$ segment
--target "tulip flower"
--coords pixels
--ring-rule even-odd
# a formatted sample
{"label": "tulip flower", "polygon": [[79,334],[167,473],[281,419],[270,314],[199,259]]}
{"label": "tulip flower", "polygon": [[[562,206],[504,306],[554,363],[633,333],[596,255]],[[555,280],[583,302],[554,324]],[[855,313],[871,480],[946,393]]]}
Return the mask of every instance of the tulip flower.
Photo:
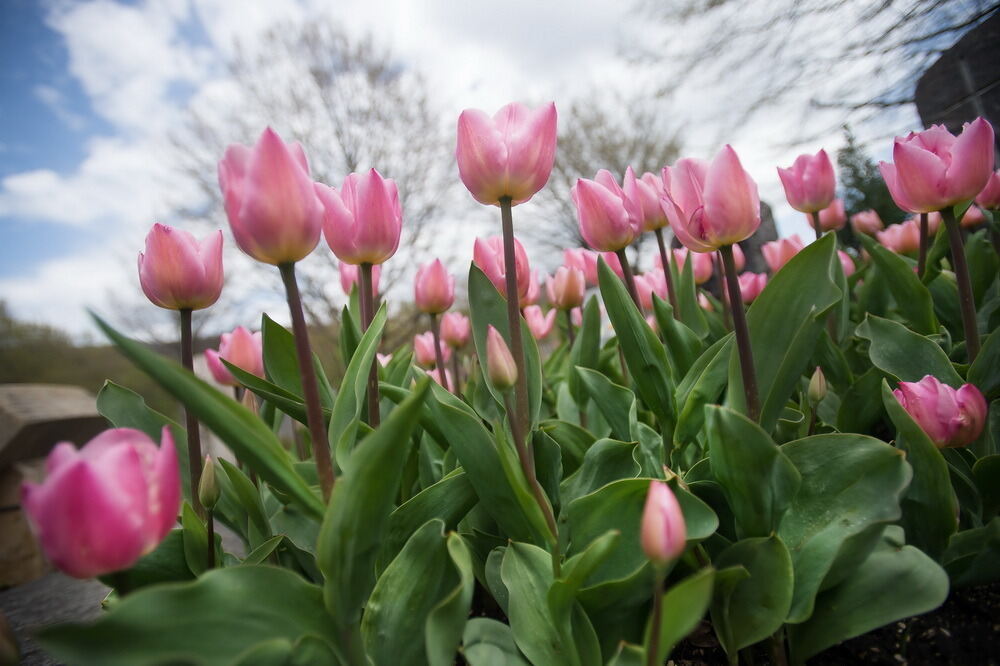
{"label": "tulip flower", "polygon": [[660,198],[664,196],[664,188],[662,179],[656,175],[648,172],[643,174],[641,179],[636,177],[632,168],[627,167],[622,188],[625,196],[639,212],[640,224],[640,230],[645,232],[654,231],[669,225],[669,221],[660,204]]}
{"label": "tulip flower", "polygon": [[[501,294],[506,294],[505,282],[506,278],[503,243],[502,237],[497,236],[485,239],[477,238],[474,245],[473,261],[490,280]],[[515,238],[514,243],[517,286],[519,299],[524,298],[528,293],[531,278],[530,267],[527,256],[521,243]]]}
{"label": "tulip flower", "polygon": [[899,388],[893,391],[897,400],[938,448],[963,447],[976,440],[983,430],[987,416],[987,404],[981,392],[973,384],[965,384],[957,390],[940,382],[933,375],[927,375],[918,382],[900,382]]}
{"label": "tulip flower", "polygon": [[596,260],[594,263],[595,272],[592,276],[588,271],[588,264],[586,256],[590,251],[583,248],[576,248],[572,249],[565,249],[563,252],[563,262],[566,267],[578,269],[583,272],[587,286],[595,286],[597,277],[596,272]]}
{"label": "tulip flower", "polygon": [[653,310],[653,294],[657,295],[663,300],[667,300],[667,290],[664,272],[658,269],[654,269],[644,274],[635,276],[635,281],[641,308],[645,310]]}
{"label": "tulip flower", "polygon": [[159,447],[143,432],[125,428],[106,430],[78,450],[69,442],[58,443],[46,459],[46,479],[42,484],[24,483],[21,489],[21,503],[45,554],[57,568],[76,578],[89,578],[128,568],[144,555],[155,549],[175,524],[181,498],[177,455],[169,428],[164,426]]}
{"label": "tulip flower", "polygon": [[381,366],[386,367],[392,359],[393,355],[392,353],[386,354],[376,353],[376,358],[378,362]]}
{"label": "tulip flower", "polygon": [[141,287],[144,293],[151,302],[160,307],[175,310],[195,310],[207,308],[218,300],[223,284],[222,247],[222,231],[217,231],[200,242],[189,232],[156,223],[146,237],[145,251],[138,254],[138,269]]}
{"label": "tulip flower", "polygon": [[223,364],[222,359],[258,377],[264,377],[264,371],[262,341],[262,335],[259,331],[251,334],[246,328],[239,326],[230,333],[222,334],[218,351],[210,349],[206,350],[205,355],[206,364],[217,382],[224,385],[233,386],[241,385]]}
{"label": "tulip flower", "polygon": [[438,258],[418,269],[415,281],[415,303],[422,312],[432,314],[441,314],[450,308],[454,301],[455,278],[450,274]]}
{"label": "tulip flower", "polygon": [[701,308],[709,312],[715,311],[711,302],[703,292],[699,291],[698,296],[698,303]]}
{"label": "tulip flower", "polygon": [[819,226],[819,232],[824,232],[843,228],[847,220],[843,199],[836,199],[827,207],[815,214],[807,215],[807,220],[812,228],[816,229],[816,219],[818,216]]}
{"label": "tulip flower", "polygon": [[532,110],[519,103],[512,103],[503,107],[491,118],[479,109],[467,109],[460,114],[458,121],[456,156],[461,179],[474,198],[479,202],[488,205],[499,205],[502,198],[510,198],[512,206],[526,202],[546,184],[554,163],[557,137],[557,115],[554,103],[549,103]]}
{"label": "tulip flower", "polygon": [[855,233],[873,235],[884,228],[883,222],[876,211],[870,209],[851,215],[850,222]]}
{"label": "tulip flower", "polygon": [[309,254],[318,244],[323,222],[323,207],[316,195],[304,151],[298,143],[286,144],[271,128],[267,128],[252,148],[238,144],[231,145],[218,165],[218,178],[228,219],[237,245],[248,255],[261,262],[276,265],[297,262]]}
{"label": "tulip flower", "polygon": [[825,150],[821,150],[813,155],[801,154],[790,167],[777,169],[789,203],[794,209],[808,214],[819,212],[827,208],[835,198],[836,178],[832,163]]}
{"label": "tulip flower", "polygon": [[760,203],[756,184],[743,168],[735,151],[728,145],[721,150],[710,164],[697,159],[682,159],[673,167],[664,167],[663,174],[665,197],[660,201],[676,236],[685,246],[696,252],[708,252],[740,242],[754,233],[760,224]]}
{"label": "tulip flower", "polygon": [[450,347],[454,349],[458,349],[465,346],[468,342],[471,334],[471,324],[469,318],[462,314],[457,312],[449,312],[442,315],[441,326],[441,336],[443,341]]}
{"label": "tulip flower", "polygon": [[597,174],[594,180],[578,179],[571,191],[571,196],[576,207],[581,235],[593,249],[604,252],[618,252],[632,243],[638,236],[641,231],[642,209],[640,204],[628,198],[609,171],[602,169]]}
{"label": "tulip flower", "polygon": [[582,305],[586,288],[586,282],[584,272],[578,268],[573,267],[561,266],[556,271],[554,276],[546,282],[546,286],[550,305],[559,310],[571,310]]}
{"label": "tulip flower", "polygon": [[505,341],[497,329],[489,324],[487,334],[487,372],[491,382],[497,389],[503,391],[513,387],[517,379],[517,368],[511,353]]}
{"label": "tulip flower", "polygon": [[790,237],[764,243],[761,247],[761,252],[766,262],[773,273],[775,273],[796,254],[803,249],[804,244],[797,234]]}
{"label": "tulip flower", "polygon": [[827,381],[821,367],[817,366],[812,376],[808,385],[807,394],[810,403],[815,406],[819,404],[826,396],[828,392],[828,386]]}
{"label": "tulip flower", "polygon": [[876,237],[879,243],[885,247],[897,253],[904,254],[915,252],[920,248],[920,232],[919,223],[912,218],[901,223],[890,225],[883,231],[876,232]]}
{"label": "tulip flower", "polygon": [[686,545],[686,526],[684,516],[679,503],[667,484],[656,480],[651,480],[641,522],[641,544],[646,557],[656,566],[662,568],[678,558],[684,552]]}
{"label": "tulip flower", "polygon": [[376,169],[371,169],[365,174],[353,173],[347,176],[339,192],[331,187],[316,182],[315,190],[323,204],[324,210],[323,232],[329,246],[342,262],[358,265],[367,264],[377,265],[385,262],[396,252],[401,234],[402,212],[396,185],[392,179],[384,179]]}
{"label": "tulip flower", "polygon": [[982,210],[974,205],[968,208],[960,221],[961,227],[968,229],[974,228],[986,221],[986,217]]}
{"label": "tulip flower", "polygon": [[[678,248],[673,250],[674,262],[677,266],[677,270],[679,274],[683,273],[684,267],[688,258],[693,258],[692,270],[695,283],[699,285],[704,283],[711,279],[714,269],[714,254],[694,253],[685,248]],[[657,256],[654,260],[654,266],[662,269],[662,263]],[[737,261],[737,270],[740,270],[740,263]],[[738,256],[743,257],[742,250]],[[734,261],[737,255],[734,251]],[[739,246],[733,246],[734,250]]]}
{"label": "tulip flower", "polygon": [[989,123],[981,117],[963,127],[963,131],[957,138],[941,125],[935,125],[925,131],[894,138],[893,163],[879,162],[880,170],[892,197],[898,206],[906,211],[920,213],[938,211],[974,199],[988,183],[994,167],[994,132]]}
{"label": "tulip flower", "polygon": [[753,302],[762,291],[766,285],[768,276],[764,273],[743,272],[738,277],[741,297],[743,304],[749,304]]}
{"label": "tulip flower", "polygon": [[992,173],[986,184],[979,194],[975,197],[975,203],[981,208],[987,210],[1000,210],[1000,169]]}
{"label": "tulip flower", "polygon": [[[423,367],[429,368],[436,366],[436,355],[433,335],[429,330],[423,333],[415,335],[413,339],[414,357],[417,364]],[[443,361],[446,362],[451,358],[451,348],[446,346],[442,350]]]}
{"label": "tulip flower", "polygon": [[[448,369],[435,368],[426,371],[426,374],[435,382],[447,390],[454,392],[451,387],[455,387],[452,373]],[[441,371],[444,371],[443,382]]]}
{"label": "tulip flower", "polygon": [[[341,262],[338,268],[340,279],[342,289],[346,295],[350,296],[353,288],[359,284],[360,274],[360,270],[358,266],[351,264]],[[381,271],[381,265],[374,265],[372,268],[372,283],[373,297],[376,297],[379,292],[379,286]]]}
{"label": "tulip flower", "polygon": [[571,322],[576,327],[582,326],[583,320],[582,308],[578,307],[570,310]]}
{"label": "tulip flower", "polygon": [[540,284],[546,277],[545,273],[540,276],[539,271],[535,270],[530,272],[529,277],[529,285],[527,291],[523,297],[519,299],[519,307],[523,308],[537,303],[541,292]]}
{"label": "tulip flower", "polygon": [[585,271],[588,283],[591,283],[591,277],[593,286],[598,284],[598,260],[602,258],[612,271],[620,278],[624,279],[625,275],[621,260],[616,252],[603,252],[585,251],[584,258],[586,269]]}
{"label": "tulip flower", "polygon": [[842,267],[845,277],[850,277],[854,272],[856,267],[854,261],[849,254],[838,249],[838,257]]}
{"label": "tulip flower", "polygon": [[535,305],[531,305],[524,308],[524,317],[528,327],[534,337],[538,340],[542,340],[550,334],[554,326],[557,311],[553,308],[544,314],[539,306]]}

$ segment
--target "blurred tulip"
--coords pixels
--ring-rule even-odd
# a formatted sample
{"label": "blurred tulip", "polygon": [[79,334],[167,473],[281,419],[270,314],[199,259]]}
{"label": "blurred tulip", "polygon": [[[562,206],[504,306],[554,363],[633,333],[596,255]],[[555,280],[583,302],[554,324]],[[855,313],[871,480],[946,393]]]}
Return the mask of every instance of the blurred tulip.
{"label": "blurred tulip", "polygon": [[704,293],[704,292],[699,291],[698,296],[698,303],[701,308],[709,312],[715,311],[712,304]]}
{"label": "blurred tulip", "polygon": [[582,308],[578,307],[570,311],[571,318],[571,322],[573,325],[578,327],[582,325],[583,321]]}
{"label": "blurred tulip", "polygon": [[329,246],[342,262],[357,265],[365,263],[376,265],[385,262],[397,251],[402,225],[402,212],[396,184],[392,179],[385,179],[373,168],[365,174],[353,173],[347,176],[339,192],[333,188],[316,182],[315,190],[323,204],[324,210],[323,232]]}
{"label": "blurred tulip", "polygon": [[224,385],[233,386],[242,385],[220,361],[224,360],[256,376],[263,378],[264,372],[262,342],[262,336],[260,332],[250,333],[246,328],[239,326],[230,333],[222,333],[218,351],[211,349],[205,351],[206,364],[217,382]]}
{"label": "blurred tulip", "polygon": [[1000,210],[1000,169],[992,173],[987,183],[975,199],[975,203],[985,210]]}
{"label": "blurred tulip", "polygon": [[[342,289],[346,295],[350,296],[353,287],[359,284],[360,270],[358,266],[352,264],[341,262],[338,267]],[[381,271],[381,265],[372,265],[372,278],[373,298],[376,298],[379,292],[379,286]]]}
{"label": "blurred tulip", "polygon": [[515,363],[508,346],[503,338],[495,327],[489,324],[487,334],[487,370],[491,383],[498,389],[502,391],[511,388],[516,382],[518,373]]}
{"label": "blurred tulip", "polygon": [[772,273],[776,273],[782,267],[794,256],[803,249],[804,244],[797,234],[792,236],[774,241],[764,243],[761,247],[761,252]]}
{"label": "blurred tulip", "polygon": [[854,261],[850,255],[843,251],[838,250],[838,257],[842,267],[845,277],[850,277],[854,272],[856,267]]}
{"label": "blurred tulip", "polygon": [[884,227],[882,220],[876,211],[870,209],[854,214],[850,219],[851,225],[856,234],[866,234],[874,236],[876,232],[882,230]]}
{"label": "blurred tulip", "polygon": [[561,266],[556,271],[555,275],[546,282],[546,286],[550,305],[559,310],[571,310],[582,305],[586,288],[586,282],[584,273],[580,268]]}
{"label": "blurred tulip", "polygon": [[205,455],[204,462],[197,491],[199,500],[204,507],[210,512],[214,510],[221,496],[221,491],[216,477],[215,468],[210,455]]}
{"label": "blurred tulip", "polygon": [[978,226],[986,221],[986,217],[982,210],[974,205],[969,207],[963,216],[960,222],[962,228],[971,229]]}
{"label": "blurred tulip", "polygon": [[175,310],[189,309],[196,310],[209,307],[219,299],[223,283],[222,248],[222,231],[217,231],[199,242],[189,232],[156,223],[146,237],[145,251],[138,254],[138,269],[140,282],[143,292],[152,303],[163,308]]}
{"label": "blurred tulip", "polygon": [[[499,236],[495,236],[485,239],[477,238],[474,245],[473,260],[474,264],[481,269],[502,295],[506,295],[506,278],[504,256],[503,239]],[[531,280],[530,267],[527,256],[521,244],[515,237],[514,241],[515,253],[515,265],[519,300],[527,295]]]}
{"label": "blurred tulip", "polygon": [[967,123],[957,138],[941,125],[935,125],[924,131],[894,138],[893,163],[879,162],[880,170],[892,197],[898,206],[904,210],[917,213],[937,211],[975,198],[988,183],[994,167],[994,130],[984,118],[978,118],[971,123]]}
{"label": "blurred tulip", "polygon": [[89,578],[128,568],[144,555],[154,550],[175,524],[181,498],[177,456],[169,427],[163,427],[159,448],[144,432],[125,428],[106,430],[78,450],[69,442],[58,443],[46,459],[46,479],[42,484],[24,483],[21,489],[22,506],[47,557],[57,568],[75,578]]}
{"label": "blurred tulip", "polygon": [[[608,267],[620,278],[624,279],[624,272],[619,258],[615,252],[605,252],[585,251],[584,258],[586,267],[585,272],[588,282],[596,286],[598,283],[598,260],[603,258]],[[591,283],[591,277],[593,278]]]}
{"label": "blurred tulip", "polygon": [[830,159],[823,149],[814,155],[803,154],[796,158],[792,166],[784,169],[779,167],[777,171],[785,191],[788,202],[794,209],[808,214],[826,209],[834,199],[836,184],[836,175]]}
{"label": "blurred tulip", "polygon": [[920,230],[919,223],[913,218],[900,223],[890,225],[883,231],[876,232],[876,238],[883,246],[897,253],[904,254],[915,252],[919,249],[920,239]]}
{"label": "blurred tulip", "polygon": [[440,333],[442,340],[450,347],[454,349],[458,349],[465,346],[468,342],[471,334],[471,324],[469,318],[462,314],[457,312],[448,312],[442,316]]}
{"label": "blurred tulip", "polygon": [[448,390],[454,393],[454,388],[455,386],[452,373],[448,370],[444,368],[444,377],[447,383],[446,385],[442,382],[441,373],[441,369],[437,368],[426,370],[426,374],[435,382],[439,385],[448,387]]}
{"label": "blurred tulip", "polygon": [[940,382],[933,375],[927,375],[918,382],[899,382],[899,388],[893,391],[897,400],[934,443],[939,448],[966,446],[978,438],[984,427],[987,415],[987,404],[980,390],[972,384],[965,384],[957,390]]}
{"label": "blurred tulip", "polygon": [[597,251],[606,252],[616,252],[628,246],[637,238],[641,231],[642,210],[640,204],[629,199],[610,172],[602,169],[597,174],[594,180],[578,179],[570,193],[577,210],[580,232],[587,244]]}
{"label": "blurred tulip", "polygon": [[645,232],[652,231],[668,226],[669,222],[660,204],[660,200],[664,195],[664,188],[662,179],[653,173],[644,173],[640,179],[636,177],[632,168],[628,167],[624,178],[623,191],[626,197],[640,213],[640,230]]}
{"label": "blurred tulip", "polygon": [[595,286],[597,278],[596,271],[596,260],[594,264],[595,271],[592,276],[588,271],[588,264],[586,256],[590,251],[583,248],[576,248],[572,249],[565,249],[563,252],[563,262],[566,267],[578,269],[583,272],[587,286]]}
{"label": "blurred tulip", "polygon": [[[712,278],[714,270],[714,254],[694,252],[692,252],[686,248],[677,248],[673,250],[674,263],[677,265],[678,274],[682,274],[687,260],[690,256],[693,262],[692,267],[693,276],[696,284],[703,284]],[[662,262],[658,254],[654,259],[654,265],[658,268],[662,268]],[[734,244],[734,260],[735,258],[735,250],[739,246]],[[736,270],[741,270],[738,266]],[[742,258],[742,251],[740,255]]]}
{"label": "blurred tulip", "polygon": [[[843,228],[847,220],[843,200],[838,198],[833,200],[831,204],[818,213],[821,232],[836,230]],[[811,213],[807,218],[808,223],[815,229],[814,221]]]}
{"label": "blurred tulip", "polygon": [[765,287],[767,282],[767,275],[764,273],[743,272],[737,278],[740,286],[741,298],[744,304],[749,304],[753,302]]}
{"label": "blurred tulip", "polygon": [[663,567],[679,557],[684,552],[686,545],[686,526],[684,516],[679,503],[667,484],[656,480],[651,480],[641,522],[641,544],[646,557],[657,566]]}
{"label": "blurred tulip", "polygon": [[236,144],[229,146],[218,166],[218,179],[230,225],[237,244],[246,254],[261,262],[276,265],[299,261],[310,253],[318,244],[323,222],[323,207],[316,194],[304,151],[298,143],[287,144],[268,126],[253,147]]}
{"label": "blurred tulip", "polygon": [[450,274],[439,259],[435,259],[434,261],[419,267],[415,280],[415,303],[422,312],[432,314],[440,314],[449,309],[454,302],[455,277]]}
{"label": "blurred tulip", "polygon": [[392,360],[393,354],[389,353],[389,354],[376,353],[376,357],[379,364],[384,367],[388,365],[388,363]]}
{"label": "blurred tulip", "polygon": [[653,294],[657,295],[661,300],[667,300],[667,289],[664,272],[659,269],[653,269],[643,274],[634,277],[637,292],[642,309],[647,310],[653,310]]}
{"label": "blurred tulip", "polygon": [[557,137],[557,115],[554,103],[549,103],[532,110],[519,103],[512,103],[503,107],[491,118],[479,109],[467,109],[460,114],[458,121],[456,156],[461,179],[476,200],[487,205],[498,205],[502,197],[510,197],[514,206],[527,201],[546,184],[554,163]]}
{"label": "blurred tulip", "polygon": [[[419,365],[426,368],[430,368],[436,365],[436,357],[434,340],[432,332],[427,331],[423,333],[415,335],[413,339],[414,360]],[[443,360],[446,364],[451,356],[451,348],[446,345],[442,347],[442,354]]]}
{"label": "blurred tulip", "polygon": [[542,340],[550,334],[554,326],[557,311],[553,308],[544,314],[539,306],[535,305],[524,307],[524,317],[528,327],[534,337],[538,340]]}
{"label": "blurred tulip", "polygon": [[540,283],[544,278],[539,276],[539,272],[537,270],[529,272],[529,283],[527,291],[523,297],[519,299],[519,307],[523,308],[537,303],[541,291],[540,287]]}

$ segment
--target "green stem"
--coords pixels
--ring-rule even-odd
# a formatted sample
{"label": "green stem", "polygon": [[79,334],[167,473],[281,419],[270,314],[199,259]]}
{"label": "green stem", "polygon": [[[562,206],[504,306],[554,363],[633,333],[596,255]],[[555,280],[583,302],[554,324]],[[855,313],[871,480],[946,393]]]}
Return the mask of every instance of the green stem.
{"label": "green stem", "polygon": [[461,393],[460,389],[461,385],[460,373],[461,369],[459,359],[458,350],[453,348],[452,351],[452,369],[453,375],[452,380],[454,384],[454,394],[461,397]]}
{"label": "green stem", "polygon": [[625,284],[630,295],[637,308],[641,311],[641,307],[636,288],[633,274],[626,255],[624,248],[616,252],[622,267]]}
{"label": "green stem", "polygon": [[650,630],[650,638],[646,658],[646,662],[647,666],[660,666],[661,663],[658,658],[659,645],[660,641],[660,625],[662,621],[662,591],[664,580],[664,574],[658,569],[654,580],[653,599],[653,612]]}
{"label": "green stem", "polygon": [[668,299],[673,311],[674,318],[679,320],[679,311],[671,273],[669,259],[661,227],[654,230],[657,241],[662,265],[665,277],[668,295]]}
{"label": "green stem", "polygon": [[430,313],[431,327],[435,348],[436,365],[441,381],[441,385],[446,391],[450,390],[442,350],[440,336],[440,328],[437,314]]}
{"label": "green stem", "polygon": [[[359,267],[360,291],[360,300],[363,330],[367,331],[370,326],[375,314],[375,300],[372,276],[372,264],[362,263]],[[378,361],[376,357],[371,365],[367,387],[368,424],[373,428],[377,428],[380,423],[379,396],[377,367]]]}
{"label": "green stem", "polygon": [[918,277],[923,278],[926,268],[926,264],[929,242],[929,234],[928,213],[920,213],[920,220],[919,245],[918,263],[917,268]]}
{"label": "green stem", "polygon": [[564,314],[568,341],[570,349],[575,345],[575,337],[574,326],[572,320],[571,310],[564,310]]}
{"label": "green stem", "polygon": [[966,341],[967,357],[969,363],[973,362],[979,353],[980,345],[973,291],[960,228],[951,206],[941,211],[949,236],[952,258],[958,285],[964,332]]}
{"label": "green stem", "polygon": [[[201,449],[199,423],[195,415],[189,408],[185,407],[185,413],[190,477],[191,499],[192,506],[199,517],[204,518],[205,512],[198,496],[198,488],[203,463]],[[192,309],[180,309],[181,349],[182,365],[189,371],[193,372]]]}
{"label": "green stem", "polygon": [[752,354],[752,348],[744,309],[731,246],[726,245],[719,248],[723,261],[728,288],[736,340],[738,349],[748,417],[753,421],[759,421],[760,409],[756,376]]}
{"label": "green stem", "polygon": [[818,211],[814,211],[810,213],[813,224],[815,235],[816,240],[820,239],[822,235],[822,232],[820,224],[820,216]]}
{"label": "green stem", "polygon": [[206,557],[207,570],[212,570],[215,566],[215,552],[214,543],[215,539],[214,518],[212,510],[207,510],[206,522],[207,536],[207,559]]}
{"label": "green stem", "polygon": [[769,639],[772,658],[772,663],[776,666],[788,666],[788,660],[784,642],[784,634],[783,629],[779,628]]}
{"label": "green stem", "polygon": [[[517,374],[517,380],[514,388],[516,409],[514,413],[518,432],[525,436],[530,425],[528,390],[525,355],[522,337],[516,262],[512,216],[512,198],[503,196],[499,201],[501,210],[508,323],[510,342],[510,349],[514,358]],[[529,454],[533,477],[533,457],[529,449]]]}

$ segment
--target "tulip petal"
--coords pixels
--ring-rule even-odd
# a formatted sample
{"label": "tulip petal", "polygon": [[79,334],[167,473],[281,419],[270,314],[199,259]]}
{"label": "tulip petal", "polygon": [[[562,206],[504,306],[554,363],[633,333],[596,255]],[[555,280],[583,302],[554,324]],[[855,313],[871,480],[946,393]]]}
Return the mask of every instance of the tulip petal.
{"label": "tulip petal", "polygon": [[505,183],[501,182],[498,174],[503,174],[507,166],[507,148],[503,142],[503,137],[493,120],[485,113],[477,109],[467,109],[460,114],[458,121],[456,156],[461,179],[475,199],[481,203],[489,205],[498,205],[500,196],[505,194]]}
{"label": "tulip petal", "polygon": [[896,170],[897,186],[912,205],[914,212],[929,212],[939,210],[947,205],[946,182],[946,164],[939,156],[909,143],[897,140],[894,146],[893,157]]}
{"label": "tulip petal", "polygon": [[994,132],[989,123],[980,117],[967,126],[955,141],[951,152],[952,160],[946,174],[949,198],[958,202],[972,199],[980,193],[990,180],[994,166]]}

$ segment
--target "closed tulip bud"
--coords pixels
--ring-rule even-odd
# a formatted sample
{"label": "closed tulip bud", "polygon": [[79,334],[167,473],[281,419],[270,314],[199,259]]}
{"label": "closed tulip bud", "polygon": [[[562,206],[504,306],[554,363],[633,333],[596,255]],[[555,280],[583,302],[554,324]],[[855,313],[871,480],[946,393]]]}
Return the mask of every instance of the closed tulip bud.
{"label": "closed tulip bud", "polygon": [[798,235],[794,235],[790,237],[764,243],[761,247],[761,252],[771,271],[776,273],[782,267],[796,254],[803,249],[804,245]]}
{"label": "closed tulip bud", "polygon": [[975,199],[975,203],[985,210],[1000,210],[1000,169],[992,173],[984,187]]}
{"label": "closed tulip bud", "polygon": [[177,457],[170,430],[164,426],[159,447],[143,432],[125,428],[106,430],[78,450],[68,442],[59,443],[46,458],[46,479],[42,484],[24,483],[21,489],[21,503],[46,556],[57,568],[75,578],[89,578],[125,569],[156,548],[173,526],[179,509],[181,496]]}
{"label": "closed tulip bud", "polygon": [[[820,232],[842,229],[846,223],[847,219],[843,200],[838,198],[833,201],[829,206],[819,211]],[[810,226],[815,228],[814,221],[812,215],[807,215],[807,220]]]}
{"label": "closed tulip bud", "polygon": [[981,117],[971,123],[967,123],[957,138],[941,125],[935,125],[925,131],[894,138],[893,163],[879,162],[880,171],[893,199],[901,209],[916,213],[937,211],[974,199],[988,183],[994,167],[994,132],[990,124]]}
{"label": "closed tulip bud", "polygon": [[363,174],[353,173],[347,176],[339,192],[333,188],[319,183],[315,183],[315,190],[323,204],[324,212],[323,232],[329,246],[340,260],[349,264],[359,265],[365,263],[376,265],[385,262],[396,252],[401,234],[402,212],[396,185],[392,179],[385,179],[374,168]]}
{"label": "closed tulip bud", "polygon": [[899,402],[938,448],[963,447],[976,440],[983,430],[987,416],[987,404],[981,392],[973,384],[965,384],[957,390],[940,382],[931,375],[927,375],[918,382],[900,382],[899,389],[892,391]]}
{"label": "closed tulip bud", "polygon": [[700,160],[682,158],[674,168],[665,167],[662,176],[666,194],[661,203],[677,238],[687,247],[696,252],[711,252],[725,245],[733,245],[751,236],[760,225],[760,203],[756,183],[743,168],[735,151],[728,145],[721,150],[710,164]]}
{"label": "closed tulip bud", "polygon": [[570,193],[577,210],[580,232],[586,243],[596,250],[604,252],[616,252],[628,246],[637,238],[641,231],[642,210],[638,204],[629,199],[610,173],[602,169],[597,174],[594,180],[578,179]]}
{"label": "closed tulip bud", "polygon": [[810,379],[807,392],[809,402],[814,406],[818,405],[826,396],[828,391],[827,381],[821,367],[817,366],[813,374]]}
{"label": "closed tulip bud", "polygon": [[801,154],[790,167],[784,169],[779,167],[777,171],[784,188],[788,202],[796,210],[806,213],[818,212],[827,208],[835,198],[836,178],[832,163],[825,150],[821,150],[813,155]]}
{"label": "closed tulip bud", "polygon": [[[436,366],[436,350],[433,335],[430,331],[415,335],[413,340],[414,356],[416,363],[421,366],[427,368]],[[451,356],[451,348],[446,345],[442,347],[442,359],[446,364]]]}
{"label": "closed tulip bud", "polygon": [[433,261],[422,266],[418,269],[415,281],[415,302],[418,308],[423,312],[431,314],[441,314],[450,308],[454,301],[455,296],[454,292],[455,278],[447,270],[438,258]]}
{"label": "closed tulip bud", "polygon": [[[346,295],[350,296],[354,286],[359,284],[360,276],[360,267],[347,263],[341,262],[338,269],[340,277],[340,281],[342,289]],[[379,290],[379,286],[381,271],[381,265],[372,265],[372,278],[373,298],[377,297]]]}
{"label": "closed tulip bud", "polygon": [[[673,249],[674,262],[677,266],[678,273],[683,273],[684,267],[687,260],[691,258],[693,262],[692,267],[692,271],[695,283],[699,285],[704,283],[711,279],[714,271],[714,254],[700,253],[694,253],[685,248]],[[662,265],[662,259],[657,255],[653,262],[659,267]],[[733,245],[734,249],[739,246]]]}
{"label": "closed tulip bud", "polygon": [[855,264],[850,255],[843,251],[838,250],[838,257],[842,267],[845,277],[849,277],[855,272]]}
{"label": "closed tulip bud", "polygon": [[519,299],[519,307],[524,308],[530,305],[536,304],[540,295],[540,284],[543,279],[537,270],[529,273],[529,286],[524,296]]}
{"label": "closed tulip bud", "polygon": [[435,382],[439,385],[443,386],[441,379],[441,372],[443,371],[450,392],[454,393],[456,388],[453,379],[452,373],[448,369],[435,368],[427,371],[427,375]]}
{"label": "closed tulip bud", "polygon": [[274,265],[295,262],[307,256],[318,244],[323,221],[323,207],[316,195],[304,151],[298,143],[286,144],[271,128],[267,128],[253,147],[236,144],[230,146],[218,166],[218,179],[230,225],[237,244],[245,253],[259,261]]}
{"label": "closed tulip bud", "polygon": [[657,295],[661,300],[667,300],[667,289],[664,272],[659,269],[654,269],[644,274],[634,276],[634,280],[641,307],[645,310],[653,310],[653,294]]}
{"label": "closed tulip bud", "polygon": [[440,334],[443,341],[450,347],[454,349],[458,349],[463,347],[468,343],[471,333],[471,324],[469,318],[462,314],[457,312],[448,312],[443,315],[441,322],[441,327]]}
{"label": "closed tulip bud", "polygon": [[855,214],[850,218],[850,222],[855,233],[862,234],[866,234],[874,236],[877,232],[883,229],[884,225],[880,217],[876,211],[869,209]]}
{"label": "closed tulip bud", "polygon": [[502,197],[510,197],[514,206],[527,201],[546,184],[554,163],[557,137],[557,115],[554,103],[549,103],[532,110],[521,104],[512,103],[503,107],[491,118],[479,109],[467,109],[460,114],[458,121],[456,156],[461,179],[472,195],[478,202],[488,205],[498,205]]}
{"label": "closed tulip bud", "polygon": [[[474,245],[473,260],[474,264],[481,269],[502,295],[506,296],[506,277],[504,256],[503,239],[499,236],[495,236],[485,239],[477,238]],[[527,295],[531,281],[530,268],[527,256],[521,243],[514,238],[516,279],[519,299]]]}
{"label": "closed tulip bud", "polygon": [[960,223],[962,228],[969,229],[973,229],[986,221],[985,214],[977,206],[970,206],[961,219]]}
{"label": "closed tulip bud", "polygon": [[216,477],[215,468],[210,456],[206,455],[202,472],[197,489],[199,501],[208,511],[212,511],[215,507],[220,497],[221,493]]}
{"label": "closed tulip bud", "polygon": [[535,305],[524,307],[524,317],[528,327],[534,337],[538,340],[542,340],[550,334],[554,326],[556,314],[556,309],[551,309],[544,314],[539,306]]}
{"label": "closed tulip bud", "polygon": [[230,386],[236,386],[241,385],[223,364],[222,359],[258,377],[264,377],[262,337],[260,332],[250,333],[245,327],[238,327],[230,333],[222,334],[218,351],[210,349],[206,350],[205,357],[206,363],[213,376],[218,383]]}
{"label": "closed tulip bud", "polygon": [[632,168],[627,167],[622,189],[625,195],[640,212],[640,231],[652,231],[668,226],[669,222],[660,204],[660,199],[664,194],[664,188],[662,179],[656,175],[648,172],[643,174],[641,179],[636,177]]}
{"label": "closed tulip bud", "polygon": [[876,232],[877,241],[888,249],[901,254],[907,254],[915,252],[919,249],[920,237],[920,226],[916,220],[911,219],[901,223],[889,225],[885,230]]}
{"label": "closed tulip bud", "polygon": [[489,378],[494,387],[502,391],[509,389],[514,385],[518,377],[517,368],[511,353],[507,344],[497,329],[489,324],[487,334],[487,369]]}
{"label": "closed tulip bud", "polygon": [[[739,283],[741,295],[741,299],[744,304],[750,304],[756,299],[763,290],[767,282],[767,275],[763,273],[743,272],[737,278]],[[728,290],[725,295],[728,299]]]}
{"label": "closed tulip bud", "polygon": [[646,557],[655,565],[662,568],[681,556],[686,546],[686,525],[680,505],[668,485],[660,481],[652,480],[650,485],[641,521],[641,544]]}
{"label": "closed tulip bud", "polygon": [[175,310],[189,309],[194,310],[207,308],[216,302],[220,295],[223,283],[222,250],[222,231],[217,231],[199,242],[189,232],[156,223],[146,237],[145,251],[138,254],[138,270],[141,287],[148,299],[159,307]]}
{"label": "closed tulip bud", "polygon": [[586,288],[586,279],[583,271],[574,267],[561,266],[556,271],[555,275],[546,282],[549,302],[555,308],[559,310],[571,310],[582,305]]}

